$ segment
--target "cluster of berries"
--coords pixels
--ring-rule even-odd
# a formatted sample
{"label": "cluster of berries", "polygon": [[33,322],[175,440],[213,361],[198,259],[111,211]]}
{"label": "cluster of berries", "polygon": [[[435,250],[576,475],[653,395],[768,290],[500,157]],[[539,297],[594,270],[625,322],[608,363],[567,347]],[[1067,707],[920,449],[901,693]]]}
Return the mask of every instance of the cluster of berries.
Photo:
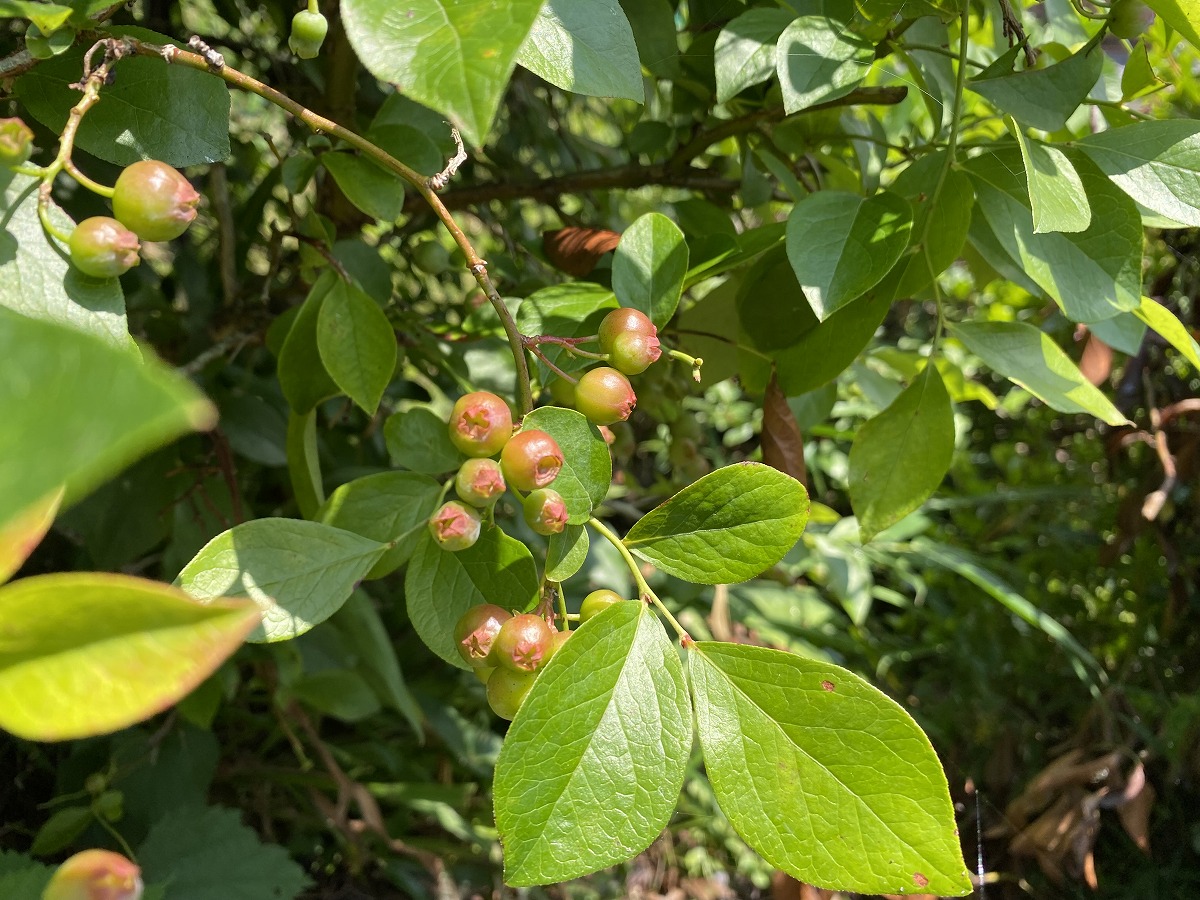
{"label": "cluster of berries", "polygon": [[[454,629],[454,636],[459,654],[486,686],[489,706],[500,718],[512,720],[540,672],[551,658],[570,637],[573,632],[556,630],[541,616],[533,613],[513,615],[495,604],[480,604],[469,609],[459,620]],[[610,605],[624,600],[616,592],[604,589],[592,592],[583,600],[579,620],[585,623]]]}
{"label": "cluster of berries", "polygon": [[96,216],[81,221],[71,234],[69,244],[72,263],[82,272],[97,278],[112,278],[123,274],[139,262],[140,240],[153,242],[170,241],[182,235],[195,218],[200,195],[179,171],[161,161],[144,160],[124,168],[115,185],[112,200],[114,217]]}
{"label": "cluster of berries", "polygon": [[601,323],[598,335],[600,349],[610,364],[593,368],[582,374],[575,384],[560,379],[552,384],[551,391],[557,403],[577,409],[596,425],[606,426],[627,420],[636,405],[637,399],[627,376],[642,374],[662,353],[655,325],[645,314],[635,308],[623,307],[610,312]]}
{"label": "cluster of berries", "polygon": [[[540,429],[523,430],[514,435],[511,411],[506,403],[495,394],[480,391],[464,395],[455,404],[448,423],[450,440],[468,459],[460,468],[455,479],[455,491],[460,500],[446,502],[429,519],[429,529],[436,542],[445,550],[460,551],[473,545],[479,537],[483,511],[490,509],[502,493],[509,488],[521,496],[525,521],[538,534],[549,535],[563,531],[569,517],[562,495],[550,487],[564,465],[563,453],[553,437]],[[493,458],[499,452],[499,463]]]}

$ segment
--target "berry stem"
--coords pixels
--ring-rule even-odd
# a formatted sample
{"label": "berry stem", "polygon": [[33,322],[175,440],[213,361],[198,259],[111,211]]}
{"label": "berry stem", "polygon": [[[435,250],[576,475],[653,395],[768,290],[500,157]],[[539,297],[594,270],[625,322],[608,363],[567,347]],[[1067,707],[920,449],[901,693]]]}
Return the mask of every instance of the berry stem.
{"label": "berry stem", "polygon": [[558,583],[553,583],[559,612],[563,625],[562,631],[570,631],[570,617],[567,611],[564,593]]}
{"label": "berry stem", "polygon": [[535,345],[529,343],[528,348],[534,355],[550,369],[561,378],[573,384],[578,384],[578,379],[568,374],[549,360],[541,350]]}
{"label": "berry stem", "polygon": [[64,163],[64,169],[72,178],[82,186],[104,198],[111,199],[114,195],[115,191],[113,187],[103,185],[95,181],[79,170],[71,160],[67,159]]}
{"label": "berry stem", "polygon": [[643,600],[648,600],[653,603],[659,612],[667,619],[682,641],[690,641],[690,636],[647,583],[636,561],[622,540],[603,523],[594,517],[590,517],[588,523],[593,529],[603,536],[618,550],[634,578],[639,589],[639,593]]}
{"label": "berry stem", "polygon": [[588,339],[578,338],[566,338],[548,335],[523,336],[523,344],[530,349],[544,343],[561,347],[567,352],[573,355],[598,360],[608,361],[608,354],[583,350],[578,347],[578,343],[584,343]]}
{"label": "berry stem", "polygon": [[701,367],[703,364],[703,359],[693,357],[681,351],[669,348],[666,352],[668,356],[686,363],[692,367],[694,380],[698,383],[701,381]]}

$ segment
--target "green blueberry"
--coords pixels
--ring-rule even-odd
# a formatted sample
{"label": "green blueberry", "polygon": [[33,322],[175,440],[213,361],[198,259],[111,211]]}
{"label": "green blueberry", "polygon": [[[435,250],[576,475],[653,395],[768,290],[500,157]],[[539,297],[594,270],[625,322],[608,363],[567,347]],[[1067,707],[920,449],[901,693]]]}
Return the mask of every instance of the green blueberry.
{"label": "green blueberry", "polygon": [[98,216],[86,219],[78,224],[70,236],[69,245],[71,261],[81,272],[96,278],[112,278],[121,275],[139,263],[140,245],[136,235],[118,221],[109,217]]}

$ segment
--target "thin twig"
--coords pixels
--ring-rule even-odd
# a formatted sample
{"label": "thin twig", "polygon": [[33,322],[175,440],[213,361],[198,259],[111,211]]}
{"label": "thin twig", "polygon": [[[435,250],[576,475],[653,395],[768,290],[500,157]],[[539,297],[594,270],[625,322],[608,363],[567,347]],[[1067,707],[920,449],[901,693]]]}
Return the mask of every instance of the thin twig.
{"label": "thin twig", "polygon": [[469,239],[423,176],[359,134],[309,109],[282,92],[228,65],[215,70],[203,56],[172,47],[168,48],[138,40],[126,39],[127,43],[140,55],[162,57],[172,64],[208,72],[237,88],[259,96],[282,108],[315,132],[328,134],[338,138],[374,160],[409,183],[426,202],[452,236],[464,255],[467,267],[502,322],[514,360],[517,378],[518,409],[521,416],[532,410],[533,402],[528,364],[521,343],[521,336],[511,312],[490,279],[486,261],[481,258]]}

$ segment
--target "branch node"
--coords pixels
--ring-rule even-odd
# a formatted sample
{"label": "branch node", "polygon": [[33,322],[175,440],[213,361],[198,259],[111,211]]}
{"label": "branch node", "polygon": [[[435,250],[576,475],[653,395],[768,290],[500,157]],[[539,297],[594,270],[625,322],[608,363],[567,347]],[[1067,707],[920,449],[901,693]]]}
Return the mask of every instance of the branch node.
{"label": "branch node", "polygon": [[445,168],[428,179],[428,186],[435,192],[443,190],[462,164],[467,160],[468,156],[460,134],[457,128],[451,127],[451,136],[456,146],[456,153],[449,159]]}
{"label": "branch node", "polygon": [[477,278],[486,273],[487,262],[481,259],[480,261],[470,266],[470,270],[473,276],[477,277]]}
{"label": "branch node", "polygon": [[223,55],[209,46],[206,42],[197,35],[193,35],[188,41],[188,45],[200,55],[202,56],[210,68],[219,71],[225,67],[225,61]]}
{"label": "branch node", "polygon": [[172,44],[166,44],[160,49],[160,54],[167,63],[173,62],[176,55],[180,50]]}

